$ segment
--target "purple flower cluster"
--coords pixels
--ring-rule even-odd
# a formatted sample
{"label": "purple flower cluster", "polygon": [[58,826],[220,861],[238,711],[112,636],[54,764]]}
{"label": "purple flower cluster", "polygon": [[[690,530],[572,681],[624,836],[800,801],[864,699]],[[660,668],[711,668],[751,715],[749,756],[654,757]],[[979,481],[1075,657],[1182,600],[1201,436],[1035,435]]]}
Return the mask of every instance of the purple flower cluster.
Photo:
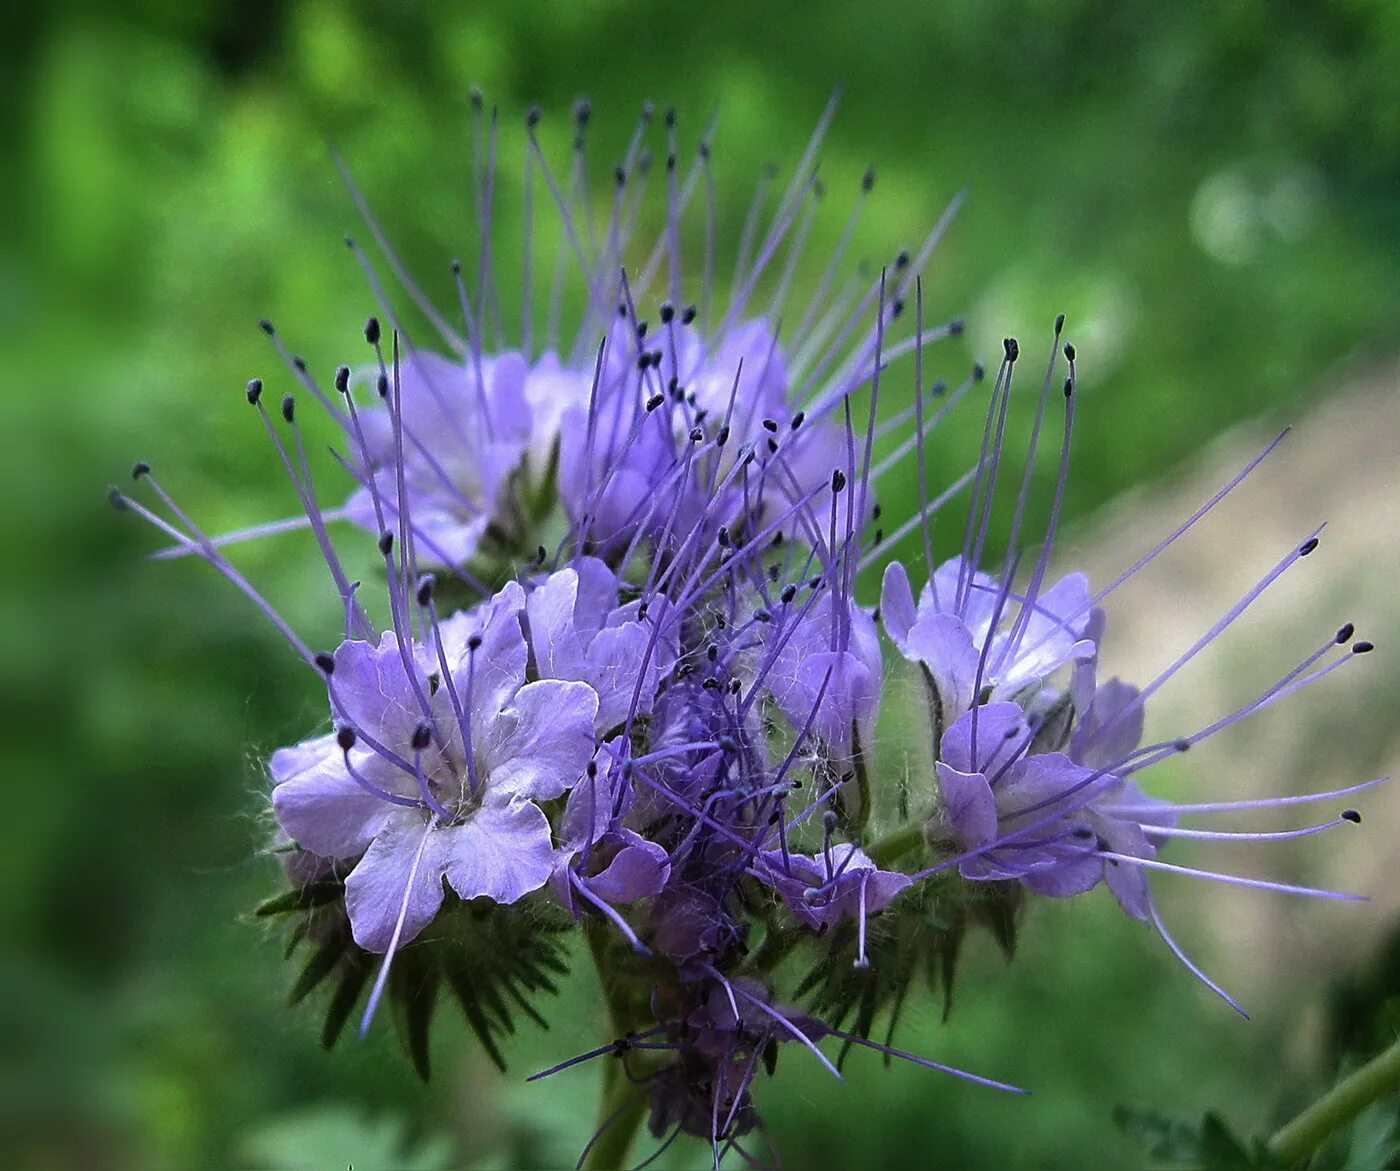
{"label": "purple flower cluster", "polygon": [[[282,457],[344,607],[345,639],[331,651],[313,651],[176,502],[138,465],[163,512],[116,492],[113,499],[213,565],[262,608],[325,688],[326,730],[271,757],[271,803],[296,883],[325,882],[359,952],[384,956],[364,1017],[367,1025],[406,943],[440,941],[464,904],[527,917],[549,905],[583,927],[610,998],[617,1038],[546,1073],[608,1055],[622,1060],[618,1115],[645,1104],[654,1136],[703,1136],[719,1159],[761,1124],[749,1090],[785,1042],[813,1051],[829,1036],[943,1069],[782,1001],[786,957],[805,954],[857,981],[872,963],[868,939],[938,875],[937,898],[958,901],[990,882],[1063,898],[1105,883],[1129,915],[1150,921],[1198,976],[1160,921],[1146,878],[1154,868],[1283,890],[1300,889],[1167,863],[1157,855],[1171,837],[1296,837],[1359,819],[1351,812],[1296,832],[1246,835],[1182,828],[1194,814],[1332,798],[1366,787],[1266,801],[1175,804],[1144,795],[1135,776],[1370,650],[1346,627],[1251,704],[1190,735],[1142,747],[1144,703],[1317,542],[1315,534],[1289,551],[1247,596],[1158,678],[1141,687],[1098,676],[1106,598],[1238,485],[1256,461],[1166,540],[1096,594],[1083,574],[1051,574],[1076,406],[1073,346],[1061,383],[1058,322],[1003,556],[989,550],[1000,480],[1011,462],[1006,426],[1020,353],[1009,339],[992,387],[981,454],[969,475],[939,486],[926,473],[925,438],[983,376],[980,367],[951,393],[923,385],[925,348],[961,327],[925,328],[920,274],[944,226],[873,278],[842,278],[838,252],[803,305],[791,286],[817,184],[813,167],[825,119],[767,222],[750,218],[728,305],[714,312],[708,263],[699,306],[683,304],[682,224],[698,192],[712,191],[708,142],[684,169],[667,116],[666,224],[653,250],[636,248],[648,113],[619,172],[612,219],[603,240],[549,169],[529,123],[529,176],[544,175],[578,271],[579,330],[572,346],[533,345],[528,281],[518,348],[485,344],[498,306],[489,252],[495,122],[479,188],[484,256],[474,291],[456,264],[465,338],[405,286],[441,331],[449,357],[412,345],[389,304],[365,328],[374,359],[357,374],[343,365],[328,392],[289,354],[292,372],[344,432],[348,501],[334,513],[320,510],[292,395],[273,418],[258,379],[246,391]],[[1057,486],[1032,565],[1021,554],[1037,446],[1057,400],[1065,404]],[[882,698],[909,678],[928,717],[913,733],[913,782],[900,793],[878,724]],[[388,621],[376,623],[329,535],[339,521],[373,534]],[[910,454],[917,457],[921,498],[910,519],[882,541],[879,480]],[[931,518],[965,490],[971,494],[959,552],[935,561]],[[913,354],[912,403],[887,412],[889,364]],[[886,561],[877,610],[871,575],[889,549],[918,533],[923,558]],[[775,273],[779,289],[764,309],[755,290]]]}

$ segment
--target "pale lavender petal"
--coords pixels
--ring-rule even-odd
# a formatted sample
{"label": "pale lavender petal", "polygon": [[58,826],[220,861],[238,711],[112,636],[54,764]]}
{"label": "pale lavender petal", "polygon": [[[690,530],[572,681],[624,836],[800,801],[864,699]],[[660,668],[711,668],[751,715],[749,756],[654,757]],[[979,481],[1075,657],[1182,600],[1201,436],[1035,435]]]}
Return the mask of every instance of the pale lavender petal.
{"label": "pale lavender petal", "polygon": [[501,904],[510,904],[543,886],[550,876],[554,857],[548,820],[540,809],[529,801],[495,803],[489,800],[460,824],[435,831],[435,838],[442,840],[437,850],[441,868],[455,892],[464,899],[486,896]]}
{"label": "pale lavender petal", "polygon": [[485,724],[475,745],[478,765],[486,776],[487,789],[495,795],[549,799],[565,793],[580,779],[595,748],[594,724],[599,700],[592,688],[583,683],[548,680],[525,684],[496,718]]}
{"label": "pale lavender petal", "polygon": [[[1014,703],[991,703],[963,714],[946,729],[940,747],[940,759],[955,769],[965,773],[991,773],[1012,760],[1015,754],[1023,750],[1029,738],[1028,727],[1023,710]],[[973,759],[973,732],[976,728],[976,760]]]}
{"label": "pale lavender petal", "polygon": [[669,857],[661,846],[643,839],[630,831],[624,831],[624,844],[602,871],[586,880],[589,889],[606,903],[627,904],[658,893],[665,885],[670,873]]}
{"label": "pale lavender petal", "polygon": [[1080,717],[1072,742],[1072,750],[1077,759],[1096,767],[1107,767],[1123,759],[1136,748],[1142,737],[1144,725],[1144,710],[1142,704],[1118,717],[1138,697],[1139,689],[1114,677],[1098,687],[1088,708]]}
{"label": "pale lavender petal", "polygon": [[886,568],[882,584],[880,611],[884,625],[892,640],[902,653],[908,655],[906,644],[910,631],[917,619],[917,611],[907,571],[900,561],[892,561]]}
{"label": "pale lavender petal", "polygon": [[443,903],[441,833],[424,814],[414,811],[396,810],[346,880],[345,902],[356,944],[371,952],[387,952],[401,913],[404,922],[399,944],[409,941],[430,923]]}
{"label": "pale lavender petal", "polygon": [[975,849],[990,844],[997,837],[997,814],[994,796],[985,776],[979,773],[966,773],[940,761],[936,767],[941,792],[949,821],[967,848]]}
{"label": "pale lavender petal", "polygon": [[427,674],[410,655],[415,677],[411,682],[395,633],[387,631],[377,646],[361,641],[344,641],[335,651],[332,690],[337,703],[336,719],[346,721],[392,749],[407,743],[425,716],[417,696],[429,694]]}
{"label": "pale lavender petal", "polygon": [[945,723],[950,722],[973,705],[979,659],[979,651],[967,626],[958,618],[951,615],[930,613],[920,618],[910,631],[904,648],[906,656],[924,665],[937,688]]}
{"label": "pale lavender petal", "polygon": [[[323,857],[348,858],[361,854],[393,815],[402,809],[372,794],[348,775],[338,747],[333,755],[327,754],[316,764],[301,768],[276,785],[271,796],[274,811],[283,830],[301,847]],[[366,757],[355,765],[363,776],[367,771],[376,782],[393,780],[380,775],[391,766],[375,769],[378,758]],[[273,775],[286,771],[296,750],[283,750],[273,755]],[[323,743],[334,738],[325,737],[311,743]]]}

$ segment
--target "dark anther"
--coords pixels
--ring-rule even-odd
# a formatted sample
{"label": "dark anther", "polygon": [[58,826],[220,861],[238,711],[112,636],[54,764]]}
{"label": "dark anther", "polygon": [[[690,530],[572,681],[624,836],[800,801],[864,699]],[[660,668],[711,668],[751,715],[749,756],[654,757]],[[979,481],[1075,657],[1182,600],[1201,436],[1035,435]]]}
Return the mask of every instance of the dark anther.
{"label": "dark anther", "polygon": [[258,323],[259,327],[266,335],[270,337],[275,335],[275,328],[272,322],[265,318],[261,318]]}
{"label": "dark anther", "polygon": [[451,271],[455,275],[460,275],[462,271],[462,262],[458,259],[453,259],[450,264]]}
{"label": "dark anther", "polygon": [[975,363],[972,368],[971,375],[973,382],[981,382],[985,377],[985,369],[981,363]]}
{"label": "dark anther", "polygon": [[591,104],[588,99],[582,98],[577,101],[574,106],[573,115],[575,121],[578,125],[582,126],[587,124],[591,116],[592,111]]}
{"label": "dark anther", "polygon": [[735,678],[730,680],[728,687],[729,692],[736,695],[741,691],[742,687],[741,679]]}
{"label": "dark anther", "polygon": [[675,315],[675,307],[669,302],[663,302],[660,307],[659,312],[660,321],[664,324],[670,324]]}
{"label": "dark anther", "polygon": [[771,433],[776,433],[778,429],[778,425],[776,421],[770,418],[763,419],[761,424],[763,428]]}
{"label": "dark anther", "polygon": [[1355,824],[1360,824],[1362,820],[1360,813],[1354,809],[1344,809],[1339,816],[1341,819]]}
{"label": "dark anther", "polygon": [[785,535],[782,530],[777,530],[775,533],[771,543],[773,548],[783,545],[785,539]]}
{"label": "dark anther", "polygon": [[838,824],[838,815],[832,810],[828,809],[823,814],[823,826],[826,832],[830,833],[834,832]]}
{"label": "dark anther", "polygon": [[792,430],[798,430],[805,420],[805,412],[800,410],[793,416],[790,425]]}
{"label": "dark anther", "polygon": [[718,544],[722,547],[728,547],[731,542],[731,537],[727,526],[721,526],[718,530],[717,537]]}
{"label": "dark anther", "polygon": [[625,318],[628,314],[628,308],[625,302],[619,302],[618,307],[618,315]]}
{"label": "dark anther", "polygon": [[1066,342],[1063,348],[1064,355],[1068,361],[1072,362],[1076,360],[1076,349],[1073,343]]}
{"label": "dark anther", "polygon": [[379,397],[384,398],[388,397],[390,386],[390,381],[387,374],[382,373],[377,377],[376,388]]}
{"label": "dark anther", "polygon": [[708,661],[712,663],[717,661],[719,650],[718,645],[712,642],[706,647],[706,654]]}
{"label": "dark anther", "polygon": [[337,391],[343,394],[348,393],[348,382],[350,375],[350,370],[348,366],[341,365],[337,370],[335,375],[334,384]]}
{"label": "dark anther", "polygon": [[1072,397],[1073,389],[1073,379],[1067,376],[1064,381],[1063,389],[1064,397],[1068,399]]}
{"label": "dark anther", "polygon": [[730,737],[726,736],[721,736],[718,740],[719,748],[721,752],[732,755],[737,753],[738,749],[736,742]]}
{"label": "dark anther", "polygon": [[716,690],[719,686],[719,681],[712,677],[708,677],[702,681],[702,688],[706,690]]}
{"label": "dark anther", "polygon": [[770,437],[767,441],[767,445],[770,453],[775,454],[777,453],[779,445],[776,439]]}
{"label": "dark anther", "polygon": [[484,104],[484,98],[480,88],[472,85],[469,96],[470,104],[475,111],[480,112]]}
{"label": "dark anther", "polygon": [[661,406],[665,400],[665,395],[658,393],[648,399],[645,406],[648,412],[653,411]]}
{"label": "dark anther", "polygon": [[614,170],[614,177],[616,185],[620,188],[626,185],[627,174],[625,168],[621,165],[617,165]]}
{"label": "dark anther", "polygon": [[292,358],[292,366],[300,373],[305,373],[307,370],[307,363],[305,358],[295,354]]}
{"label": "dark anther", "polygon": [[541,544],[537,546],[535,557],[535,561],[542,565],[546,560],[548,555],[545,546]]}
{"label": "dark anther", "polygon": [[381,533],[378,542],[378,546],[380,553],[384,556],[389,556],[392,551],[394,543],[394,535],[392,531],[386,530]]}
{"label": "dark anther", "polygon": [[839,468],[833,471],[831,479],[831,489],[834,493],[838,493],[842,491],[846,485],[847,480],[845,475]]}
{"label": "dark anther", "polygon": [[472,634],[467,641],[468,650],[473,652],[477,650],[481,647],[483,640],[481,634]]}
{"label": "dark anther", "polygon": [[867,168],[862,178],[861,185],[863,191],[868,192],[872,190],[875,182],[875,171],[873,166]]}
{"label": "dark anther", "polygon": [[1361,640],[1354,643],[1351,648],[1352,652],[1356,654],[1363,654],[1371,652],[1374,648],[1373,642]]}
{"label": "dark anther", "polygon": [[1188,739],[1182,738],[1174,741],[1173,746],[1176,751],[1181,752],[1189,751],[1192,742]]}
{"label": "dark anther", "polygon": [[659,369],[663,358],[663,351],[659,348],[651,351],[651,364],[655,367]]}
{"label": "dark anther", "polygon": [[872,507],[872,519],[876,520],[880,519],[882,512],[882,506],[877,502],[875,502]]}
{"label": "dark anther", "polygon": [[426,607],[432,602],[436,581],[435,577],[430,574],[423,576],[417,587],[416,598],[419,606]]}
{"label": "dark anther", "polygon": [[636,329],[636,335],[639,341],[645,338],[649,327],[647,321],[642,320],[637,322]]}
{"label": "dark anther", "polygon": [[320,652],[315,655],[314,660],[315,664],[325,675],[329,676],[333,675],[335,668],[335,661],[332,655],[326,652]]}
{"label": "dark anther", "polygon": [[247,383],[246,390],[247,401],[254,406],[259,402],[263,389],[263,381],[259,378],[253,378]]}
{"label": "dark anther", "polygon": [[431,726],[425,722],[417,725],[414,730],[411,740],[411,747],[416,751],[420,752],[428,747],[431,739]]}
{"label": "dark anther", "polygon": [[959,318],[951,320],[947,326],[949,335],[954,337],[961,336],[965,330],[965,321]]}
{"label": "dark anther", "polygon": [[286,422],[291,423],[294,421],[295,409],[295,401],[293,396],[289,394],[284,396],[281,403],[281,412],[283,417]]}
{"label": "dark anther", "polygon": [[696,426],[689,433],[690,440],[695,443],[699,443],[703,441],[705,437],[703,428]]}
{"label": "dark anther", "polygon": [[1307,556],[1313,552],[1318,546],[1318,538],[1312,537],[1303,543],[1298,550],[1299,556]]}
{"label": "dark anther", "polygon": [[128,503],[127,499],[116,486],[110,486],[107,493],[107,499],[110,506],[115,510],[120,512],[128,510]]}
{"label": "dark anther", "polygon": [[542,116],[540,106],[536,105],[527,110],[526,121],[527,128],[532,130],[540,123]]}
{"label": "dark anther", "polygon": [[789,604],[794,600],[797,590],[796,584],[789,584],[781,591],[780,598],[783,604]]}
{"label": "dark anther", "polygon": [[674,171],[677,161],[676,155],[673,153],[667,154],[667,171]]}
{"label": "dark anther", "polygon": [[907,250],[901,250],[897,255],[895,259],[894,266],[897,271],[904,269],[910,262],[910,256]]}
{"label": "dark anther", "polygon": [[898,319],[903,313],[905,306],[905,301],[901,298],[895,297],[891,303],[891,315],[892,319]]}
{"label": "dark anther", "polygon": [[150,473],[150,465],[143,461],[139,461],[133,464],[131,471],[132,480],[139,480]]}
{"label": "dark anther", "polygon": [[1355,633],[1354,623],[1348,622],[1339,629],[1335,637],[1335,642],[1339,645],[1343,644],[1349,641]]}
{"label": "dark anther", "polygon": [[434,696],[436,695],[441,686],[442,678],[440,672],[433,672],[428,675],[429,695]]}
{"label": "dark anther", "polygon": [[876,528],[873,538],[873,545],[878,546],[881,544],[884,538],[884,530],[881,528]]}
{"label": "dark anther", "polygon": [[646,602],[639,603],[637,615],[638,621],[642,621],[646,619],[648,611],[648,603]]}
{"label": "dark anther", "polygon": [[1003,342],[1006,362],[1014,363],[1019,355],[1019,345],[1015,338],[1005,338]]}
{"label": "dark anther", "polygon": [[881,616],[881,611],[879,606],[876,606],[871,613],[871,620],[876,623],[880,622]]}
{"label": "dark anther", "polygon": [[1061,333],[1065,322],[1065,315],[1061,312],[1056,318],[1054,331],[1057,336]]}
{"label": "dark anther", "polygon": [[1086,839],[1094,836],[1094,832],[1089,826],[1079,825],[1073,831],[1073,836],[1080,839]]}
{"label": "dark anther", "polygon": [[710,159],[711,151],[711,147],[708,140],[702,140],[698,147],[698,154],[701,159],[707,161]]}
{"label": "dark anther", "polygon": [[367,319],[364,329],[364,335],[367,342],[371,345],[377,345],[381,338],[381,329],[379,319],[375,316],[371,316]]}
{"label": "dark anther", "polygon": [[338,728],[336,736],[338,744],[343,752],[347,752],[356,745],[357,735],[354,729],[348,725]]}
{"label": "dark anther", "polygon": [[761,623],[767,623],[771,621],[771,613],[766,609],[760,607],[754,611],[754,619]]}
{"label": "dark anther", "polygon": [[664,117],[664,121],[667,128],[674,128],[677,120],[677,113],[675,107],[668,107],[665,112]]}
{"label": "dark anther", "polygon": [[586,767],[586,775],[591,779],[596,778],[598,770],[598,766],[595,760],[590,759]]}

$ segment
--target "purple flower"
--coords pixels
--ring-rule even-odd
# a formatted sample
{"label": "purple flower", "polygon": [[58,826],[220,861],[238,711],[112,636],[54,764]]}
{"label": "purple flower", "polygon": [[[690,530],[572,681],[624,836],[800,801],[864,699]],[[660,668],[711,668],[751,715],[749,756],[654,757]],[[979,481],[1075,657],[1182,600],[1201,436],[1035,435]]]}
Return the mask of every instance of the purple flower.
{"label": "purple flower", "polygon": [[1147,859],[1156,855],[1141,825],[1105,814],[1097,806],[1102,801],[1137,801],[1141,796],[1122,779],[1058,752],[1031,753],[1035,730],[1018,704],[989,703],[961,716],[942,737],[937,772],[948,824],[966,855],[958,865],[963,877],[974,880],[1018,880],[1033,892],[1062,898],[1086,892],[1107,876],[1111,889],[1131,914],[1146,919],[1145,895],[1139,885],[1140,873],[1106,863],[1099,855],[1102,848]]}
{"label": "purple flower", "polygon": [[377,644],[348,640],[337,649],[328,683],[336,732],[273,754],[273,805],[284,831],[305,849],[326,858],[359,859],[346,880],[346,902],[356,942],[369,951],[385,951],[423,930],[443,903],[443,877],[463,900],[485,896],[509,904],[545,884],[553,865],[550,824],[535,801],[559,797],[577,781],[593,752],[597,696],[585,683],[525,680],[526,648],[517,618],[524,596],[512,586],[477,616],[477,628],[464,638],[454,629],[443,642],[455,650],[443,668],[428,649],[387,632]]}
{"label": "purple flower", "polygon": [[614,571],[598,558],[581,557],[574,564],[547,577],[530,591],[525,609],[535,670],[541,678],[587,682],[599,696],[597,729],[601,735],[619,727],[630,715],[649,714],[661,679],[672,669],[676,655],[676,632],[664,597],[644,608],[639,600],[620,605],[618,580]]}
{"label": "purple flower", "polygon": [[794,917],[814,931],[825,932],[847,917],[864,925],[864,921],[882,910],[913,883],[908,874],[880,870],[868,856],[853,844],[840,843],[815,856],[769,850],[762,855],[757,875],[771,886]]}
{"label": "purple flower", "polygon": [[589,908],[606,914],[636,946],[639,942],[631,927],[611,908],[615,905],[626,905],[661,892],[670,874],[670,861],[665,849],[622,824],[631,804],[630,791],[618,782],[619,767],[613,755],[605,749],[589,765],[584,778],[571,790],[560,825],[563,844],[555,854],[551,891],[577,920]]}
{"label": "purple flower", "polygon": [[533,432],[526,362],[518,352],[455,362],[424,350],[402,356],[394,373],[378,372],[374,377],[383,397],[383,405],[358,412],[349,425],[358,477],[362,484],[345,506],[345,516],[376,535],[385,527],[396,528],[402,508],[408,508],[423,558],[431,562],[459,566],[475,553],[490,523],[508,521],[507,494],[511,478],[529,447],[541,443]]}
{"label": "purple flower", "polygon": [[993,699],[1012,699],[1046,681],[1066,663],[1095,654],[1095,642],[1085,637],[1090,621],[1088,581],[1083,574],[1071,574],[1032,598],[1018,598],[989,575],[968,570],[961,556],[941,564],[922,591],[916,608],[906,569],[897,561],[889,563],[883,581],[881,613],[887,631],[905,659],[923,665],[936,691],[946,725],[975,704],[977,683]]}
{"label": "purple flower", "polygon": [[825,744],[832,755],[849,761],[857,745],[870,745],[880,701],[883,676],[881,647],[873,620],[862,608],[826,588],[806,604],[795,601],[778,606],[767,621],[759,622],[760,654],[756,677],[791,724],[799,730],[806,727]]}

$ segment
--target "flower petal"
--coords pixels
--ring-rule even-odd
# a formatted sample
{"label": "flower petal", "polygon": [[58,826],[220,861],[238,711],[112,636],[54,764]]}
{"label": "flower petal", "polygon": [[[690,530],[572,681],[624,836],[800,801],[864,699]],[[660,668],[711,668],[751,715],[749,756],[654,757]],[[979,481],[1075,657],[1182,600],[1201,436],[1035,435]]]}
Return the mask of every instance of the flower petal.
{"label": "flower petal", "polygon": [[486,721],[476,747],[478,763],[485,775],[488,790],[496,795],[551,799],[571,789],[583,774],[595,747],[594,723],[599,702],[595,691],[585,683],[545,680],[526,684],[494,719]]}
{"label": "flower petal", "polygon": [[438,852],[441,867],[454,891],[462,898],[488,897],[501,904],[511,904],[546,884],[554,863],[549,821],[537,806],[529,802],[493,802],[488,800],[461,824],[434,831],[441,842]]}

